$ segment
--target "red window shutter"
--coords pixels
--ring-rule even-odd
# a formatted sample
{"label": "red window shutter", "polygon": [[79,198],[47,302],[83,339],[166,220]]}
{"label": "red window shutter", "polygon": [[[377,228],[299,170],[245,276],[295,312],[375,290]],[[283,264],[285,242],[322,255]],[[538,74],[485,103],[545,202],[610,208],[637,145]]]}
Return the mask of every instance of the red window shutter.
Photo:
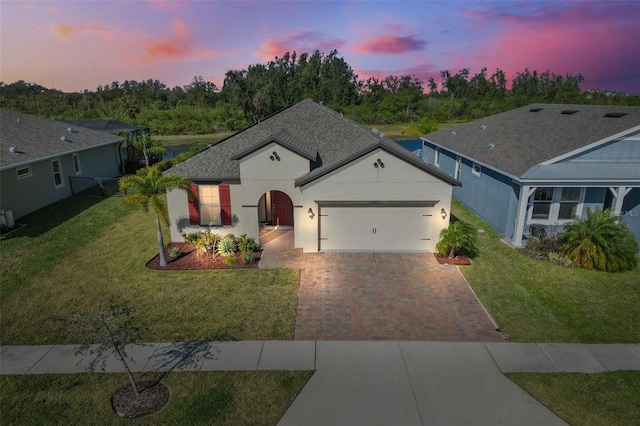
{"label": "red window shutter", "polygon": [[188,200],[189,214],[189,220],[191,225],[200,225],[200,221],[199,198],[199,190],[197,184],[192,184],[191,187],[194,196],[193,200]]}
{"label": "red window shutter", "polygon": [[230,189],[229,185],[219,185],[220,206],[221,212],[221,225],[232,225],[231,201],[230,196]]}

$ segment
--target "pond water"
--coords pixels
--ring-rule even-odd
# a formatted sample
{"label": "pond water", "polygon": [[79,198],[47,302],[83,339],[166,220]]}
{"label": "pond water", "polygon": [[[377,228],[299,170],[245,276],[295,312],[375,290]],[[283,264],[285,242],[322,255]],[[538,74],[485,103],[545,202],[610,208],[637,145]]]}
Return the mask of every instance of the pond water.
{"label": "pond water", "polygon": [[170,159],[175,157],[180,154],[189,150],[190,146],[184,146],[178,145],[180,146],[168,146],[166,147],[166,151],[163,157],[163,160]]}

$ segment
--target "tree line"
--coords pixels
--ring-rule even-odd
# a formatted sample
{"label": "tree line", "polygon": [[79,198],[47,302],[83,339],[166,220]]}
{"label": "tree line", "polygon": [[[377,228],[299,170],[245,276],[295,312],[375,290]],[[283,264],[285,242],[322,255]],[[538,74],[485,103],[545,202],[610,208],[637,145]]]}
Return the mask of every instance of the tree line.
{"label": "tree line", "polygon": [[150,128],[153,134],[199,134],[239,130],[263,119],[283,108],[306,98],[313,98],[364,124],[378,125],[410,122],[421,131],[429,130],[439,122],[476,119],[536,102],[555,103],[622,105],[640,105],[640,96],[596,91],[582,91],[579,86],[585,81],[582,75],[557,75],[549,71],[539,72],[526,69],[518,73],[509,81],[504,71],[498,69],[490,73],[485,67],[473,76],[467,67],[454,73],[448,70],[441,71],[437,82],[433,77],[424,82],[411,75],[391,76],[361,80],[337,51],[326,54],[316,51],[310,54],[287,53],[265,64],[254,64],[242,70],[228,70],[221,88],[197,75],[189,84],[171,88],[157,80],[115,82],[99,86],[93,91],[86,90],[80,93],[68,93],[20,80],[10,84],[0,83],[0,106],[51,119],[112,119]]}

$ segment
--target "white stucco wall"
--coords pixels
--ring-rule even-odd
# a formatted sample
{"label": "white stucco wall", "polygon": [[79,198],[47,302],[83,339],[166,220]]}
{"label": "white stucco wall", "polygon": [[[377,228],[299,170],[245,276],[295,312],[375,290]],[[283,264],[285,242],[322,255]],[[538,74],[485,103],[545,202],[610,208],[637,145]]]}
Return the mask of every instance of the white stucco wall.
{"label": "white stucco wall", "polygon": [[[440,231],[448,225],[451,200],[451,185],[431,175],[380,149],[369,154],[302,187],[295,187],[295,179],[309,172],[309,160],[276,144],[272,144],[241,159],[241,184],[230,184],[232,211],[238,221],[232,226],[221,227],[218,233],[246,234],[257,239],[259,235],[258,201],[265,192],[276,190],[286,193],[292,200],[294,207],[295,246],[301,248],[306,252],[318,251],[318,204],[314,201],[435,201],[439,202],[431,209],[432,214],[429,225],[430,241],[427,246],[432,252],[438,240]],[[172,191],[167,194],[171,224],[171,237],[173,241],[182,241],[182,234],[192,232],[201,228],[189,225],[189,213],[187,196],[184,191]],[[272,151],[277,151],[280,161],[271,161]],[[384,163],[385,168],[372,166],[379,159]],[[440,214],[442,207],[447,211],[447,217],[444,221]],[[316,216],[311,220],[307,212],[310,207]]]}

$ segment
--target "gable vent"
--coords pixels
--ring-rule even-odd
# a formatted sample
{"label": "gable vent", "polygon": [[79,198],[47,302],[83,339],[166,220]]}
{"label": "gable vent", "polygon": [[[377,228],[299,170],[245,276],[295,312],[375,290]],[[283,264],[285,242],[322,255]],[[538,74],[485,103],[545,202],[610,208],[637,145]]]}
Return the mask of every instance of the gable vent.
{"label": "gable vent", "polygon": [[563,110],[561,113],[561,114],[566,115],[572,115],[580,111],[576,110]]}
{"label": "gable vent", "polygon": [[534,112],[535,113],[540,111],[544,109],[542,108],[532,108],[528,111],[530,112]]}
{"label": "gable vent", "polygon": [[605,114],[604,117],[609,118],[619,118],[628,114],[629,113],[617,112],[611,112]]}

